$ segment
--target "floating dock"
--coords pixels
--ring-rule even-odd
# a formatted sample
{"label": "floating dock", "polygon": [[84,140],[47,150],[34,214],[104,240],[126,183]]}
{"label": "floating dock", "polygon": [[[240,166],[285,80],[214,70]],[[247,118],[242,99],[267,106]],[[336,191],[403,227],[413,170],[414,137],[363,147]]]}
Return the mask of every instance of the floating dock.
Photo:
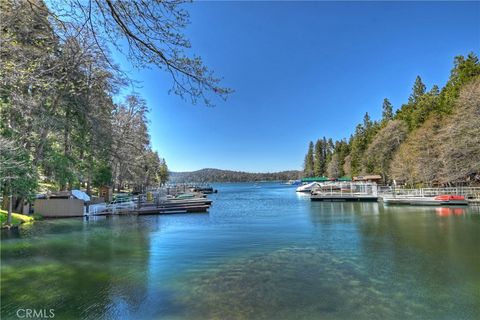
{"label": "floating dock", "polygon": [[311,190],[311,201],[338,202],[378,202],[377,187],[376,183],[364,182],[328,182],[326,183],[319,183]]}
{"label": "floating dock", "polygon": [[469,204],[468,200],[462,199],[464,200],[458,199],[435,199],[439,197],[423,197],[401,196],[395,197],[384,197],[380,198],[384,204],[389,205],[400,205],[423,206],[465,206]]}
{"label": "floating dock", "polygon": [[377,196],[361,194],[357,195],[353,194],[315,194],[310,197],[311,201],[337,202],[375,202],[379,201]]}
{"label": "floating dock", "polygon": [[143,204],[136,210],[132,213],[141,214],[161,214],[184,213],[203,212],[207,212],[211,205],[212,200],[205,198],[192,198],[194,199],[176,200],[169,200],[155,204]]}
{"label": "floating dock", "polygon": [[157,197],[147,201],[147,197],[140,196],[136,204],[129,207],[113,208],[109,208],[99,211],[92,212],[86,216],[125,215],[142,215],[165,214],[190,213],[207,212],[213,201],[203,196],[198,196],[193,198],[183,199],[161,199]]}

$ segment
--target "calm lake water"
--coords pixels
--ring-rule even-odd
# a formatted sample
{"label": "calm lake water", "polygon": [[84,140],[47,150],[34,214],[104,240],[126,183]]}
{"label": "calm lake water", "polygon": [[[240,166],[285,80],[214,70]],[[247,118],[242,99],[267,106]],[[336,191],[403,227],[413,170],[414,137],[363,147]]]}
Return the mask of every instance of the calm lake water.
{"label": "calm lake water", "polygon": [[17,309],[54,309],[56,319],[381,319],[478,319],[480,311],[480,208],[385,207],[376,203],[313,203],[305,196],[296,194],[293,187],[270,183],[258,184],[215,184],[220,193],[211,196],[214,202],[209,214],[99,218],[86,221],[79,219],[46,220],[24,227],[15,233],[2,231],[1,252],[1,319],[16,318]]}

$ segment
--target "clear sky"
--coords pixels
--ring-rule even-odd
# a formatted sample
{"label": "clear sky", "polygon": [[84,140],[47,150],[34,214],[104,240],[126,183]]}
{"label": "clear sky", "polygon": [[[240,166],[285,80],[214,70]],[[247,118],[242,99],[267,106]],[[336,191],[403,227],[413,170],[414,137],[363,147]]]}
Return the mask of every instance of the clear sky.
{"label": "clear sky", "polygon": [[[382,101],[387,96],[396,108],[406,101],[416,76],[420,75],[429,89],[433,84],[444,85],[448,78],[454,56],[474,51],[478,56],[480,49],[480,2],[213,2],[196,2],[186,6],[191,16],[191,24],[186,31],[195,51],[216,74],[224,78],[224,85],[233,88],[236,92],[225,102],[220,102],[213,108],[189,104],[173,94],[167,94],[172,82],[168,75],[156,69],[132,71],[132,77],[142,82],[142,88],[136,90],[146,99],[151,111],[149,118],[152,144],[173,171],[189,171],[207,167],[260,172],[301,169],[308,142],[323,136],[339,139],[350,135],[367,111],[375,119],[380,119]],[[129,67],[124,59],[118,58],[128,71]]]}

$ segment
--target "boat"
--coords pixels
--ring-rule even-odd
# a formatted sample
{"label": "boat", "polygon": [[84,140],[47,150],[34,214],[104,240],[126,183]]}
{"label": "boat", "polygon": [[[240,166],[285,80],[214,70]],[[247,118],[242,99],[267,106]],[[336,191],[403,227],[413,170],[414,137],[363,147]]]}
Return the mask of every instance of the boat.
{"label": "boat", "polygon": [[299,185],[301,184],[301,180],[289,180],[284,184],[289,185]]}
{"label": "boat", "polygon": [[320,184],[316,183],[318,182],[313,182],[299,186],[296,190],[296,192],[302,192],[309,193]]}
{"label": "boat", "polygon": [[205,194],[209,194],[216,193],[219,191],[210,186],[195,186],[197,187],[192,187],[191,190],[193,192],[200,192]]}
{"label": "boat", "polygon": [[196,195],[198,194],[192,193],[183,193],[176,195],[174,199],[192,199],[198,196]]}
{"label": "boat", "polygon": [[457,205],[468,205],[468,201],[466,200],[464,196],[458,195],[440,195],[431,197],[413,196],[384,196],[381,198],[384,204],[391,205],[409,205],[432,206],[437,206],[446,205],[450,206]]}

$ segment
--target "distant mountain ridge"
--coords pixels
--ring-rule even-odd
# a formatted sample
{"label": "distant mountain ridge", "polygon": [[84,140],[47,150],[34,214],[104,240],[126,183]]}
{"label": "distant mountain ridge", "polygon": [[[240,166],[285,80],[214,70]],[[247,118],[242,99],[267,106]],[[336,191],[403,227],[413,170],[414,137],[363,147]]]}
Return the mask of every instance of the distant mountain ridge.
{"label": "distant mountain ridge", "polygon": [[170,172],[169,179],[169,183],[180,183],[195,182],[199,183],[212,182],[246,182],[263,181],[286,180],[298,179],[301,175],[301,171],[295,170],[267,173],[254,173],[239,171],[225,170],[210,168],[206,168],[200,170],[188,172]]}

